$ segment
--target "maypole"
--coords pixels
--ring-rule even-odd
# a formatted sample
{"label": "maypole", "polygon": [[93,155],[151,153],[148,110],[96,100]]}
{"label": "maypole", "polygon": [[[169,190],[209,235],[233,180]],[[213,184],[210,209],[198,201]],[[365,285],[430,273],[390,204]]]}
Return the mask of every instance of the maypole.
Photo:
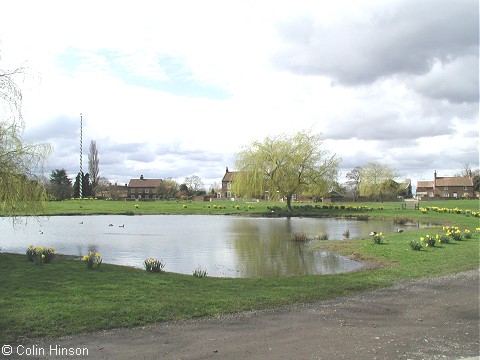
{"label": "maypole", "polygon": [[82,199],[83,197],[82,191],[83,185],[83,180],[82,161],[82,155],[83,147],[82,143],[83,139],[82,140],[83,134],[83,122],[82,113],[80,113],[80,166],[79,185],[79,198]]}

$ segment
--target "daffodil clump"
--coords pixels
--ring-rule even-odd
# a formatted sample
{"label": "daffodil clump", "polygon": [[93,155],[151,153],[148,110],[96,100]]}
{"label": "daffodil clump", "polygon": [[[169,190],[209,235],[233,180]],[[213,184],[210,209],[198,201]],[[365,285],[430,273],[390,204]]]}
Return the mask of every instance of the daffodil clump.
{"label": "daffodil clump", "polygon": [[[356,211],[372,211],[375,209],[372,207],[356,205],[340,205],[328,204],[330,205],[325,205],[319,206],[321,205],[315,205],[315,208],[320,209],[320,208],[325,209],[336,209],[334,210],[342,209]],[[380,210],[384,210],[383,206],[378,208]]]}
{"label": "daffodil clump", "polygon": [[372,240],[375,244],[379,244],[383,243],[384,237],[384,236],[381,232],[379,233],[378,233],[374,235],[373,234]]}
{"label": "daffodil clump", "polygon": [[89,252],[89,254],[82,257],[82,261],[86,264],[87,268],[90,269],[96,268],[98,269],[102,262],[102,260],[101,256],[98,252],[94,253],[93,252]]}
{"label": "daffodil clump", "polygon": [[162,272],[165,265],[162,261],[154,258],[152,258],[144,260],[144,264],[145,268],[148,272],[152,272],[157,273]]}
{"label": "daffodil clump", "polygon": [[54,259],[55,253],[55,249],[52,247],[48,248],[44,246],[42,247],[36,247],[32,245],[30,245],[27,250],[26,253],[28,261],[31,261],[37,263],[35,264],[40,264],[49,263]]}
{"label": "daffodil clump", "polygon": [[440,213],[449,213],[462,214],[466,216],[469,216],[480,217],[480,212],[478,212],[470,210],[463,210],[457,207],[452,209],[444,207],[429,206],[427,207],[420,207],[420,211],[425,214],[426,213],[428,213],[428,211],[434,211]]}
{"label": "daffodil clump", "polygon": [[461,230],[460,230],[458,226],[444,226],[443,229],[445,232],[446,236],[450,237],[454,240],[458,241],[462,239],[463,235]]}
{"label": "daffodil clump", "polygon": [[420,244],[421,242],[422,246],[429,247],[429,246],[431,247],[435,246],[436,242],[436,239],[438,239],[438,235],[437,234],[435,238],[427,234],[425,237],[420,237]]}
{"label": "daffodil clump", "polygon": [[429,247],[433,247],[437,244],[447,244],[453,241],[459,241],[463,239],[470,239],[474,236],[480,237],[480,228],[476,228],[473,232],[468,229],[460,230],[459,226],[444,226],[443,228],[444,234],[437,234],[433,236],[429,235],[428,234],[419,238],[420,241],[415,240],[411,240],[409,244],[413,250],[418,250]]}

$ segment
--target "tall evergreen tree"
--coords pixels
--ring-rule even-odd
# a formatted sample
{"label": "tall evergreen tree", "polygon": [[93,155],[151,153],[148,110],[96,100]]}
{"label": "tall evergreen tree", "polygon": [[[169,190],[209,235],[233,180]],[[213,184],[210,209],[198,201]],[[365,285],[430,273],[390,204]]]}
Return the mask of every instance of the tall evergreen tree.
{"label": "tall evergreen tree", "polygon": [[67,173],[65,169],[56,169],[51,172],[50,177],[50,183],[48,187],[48,193],[56,199],[59,200],[64,200],[70,198],[72,195],[72,182]]}
{"label": "tall evergreen tree", "polygon": [[92,185],[90,181],[90,177],[89,173],[85,174],[81,173],[78,173],[74,184],[74,198],[80,198],[80,176],[82,176],[82,197],[85,198],[91,197],[93,196],[92,191]]}

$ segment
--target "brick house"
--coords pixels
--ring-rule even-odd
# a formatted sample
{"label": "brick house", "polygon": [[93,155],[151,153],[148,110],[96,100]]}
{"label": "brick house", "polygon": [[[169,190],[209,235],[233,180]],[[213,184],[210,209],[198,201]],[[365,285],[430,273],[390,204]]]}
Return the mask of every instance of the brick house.
{"label": "brick house", "polygon": [[156,199],[157,197],[156,195],[157,189],[163,181],[162,179],[145,179],[142,174],[139,179],[130,179],[127,188],[127,199],[143,200],[144,199]]}
{"label": "brick house", "polygon": [[232,185],[233,179],[235,175],[238,172],[230,172],[228,168],[229,167],[226,167],[226,171],[222,179],[222,183],[221,187],[218,191],[217,194],[217,198],[221,199],[224,198],[232,198],[234,195],[232,189]]}
{"label": "brick house", "polygon": [[474,185],[472,177],[438,177],[436,171],[434,171],[434,181],[417,181],[417,190],[416,192],[417,196],[430,198],[434,197],[449,198],[474,198]]}

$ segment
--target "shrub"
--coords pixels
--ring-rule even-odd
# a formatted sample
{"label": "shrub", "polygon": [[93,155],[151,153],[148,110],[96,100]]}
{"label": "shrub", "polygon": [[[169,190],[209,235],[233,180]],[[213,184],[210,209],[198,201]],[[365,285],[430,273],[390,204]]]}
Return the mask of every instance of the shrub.
{"label": "shrub", "polygon": [[463,236],[467,239],[471,239],[472,237],[472,233],[469,229],[465,229],[464,232]]}
{"label": "shrub", "polygon": [[202,278],[207,276],[207,270],[202,269],[200,266],[194,270],[193,275],[195,277]]}
{"label": "shrub", "polygon": [[414,220],[404,217],[395,217],[394,216],[393,221],[395,224],[404,225],[410,222],[414,222]]}
{"label": "shrub", "polygon": [[298,231],[300,232],[296,232],[291,235],[291,240],[299,242],[306,242],[310,240],[310,238],[302,231]]}
{"label": "shrub", "polygon": [[328,240],[328,235],[327,233],[323,233],[317,236],[318,241],[319,240]]}
{"label": "shrub", "polygon": [[102,260],[101,256],[98,252],[94,253],[93,252],[89,252],[89,254],[82,257],[82,260],[86,265],[88,269],[99,268],[102,262]]}
{"label": "shrub", "polygon": [[162,272],[165,265],[162,261],[154,258],[149,258],[151,259],[146,259],[144,262],[145,269],[149,272],[157,273]]}
{"label": "shrub", "polygon": [[369,217],[368,215],[357,215],[356,218],[356,220],[362,221],[366,221],[370,218]]}

